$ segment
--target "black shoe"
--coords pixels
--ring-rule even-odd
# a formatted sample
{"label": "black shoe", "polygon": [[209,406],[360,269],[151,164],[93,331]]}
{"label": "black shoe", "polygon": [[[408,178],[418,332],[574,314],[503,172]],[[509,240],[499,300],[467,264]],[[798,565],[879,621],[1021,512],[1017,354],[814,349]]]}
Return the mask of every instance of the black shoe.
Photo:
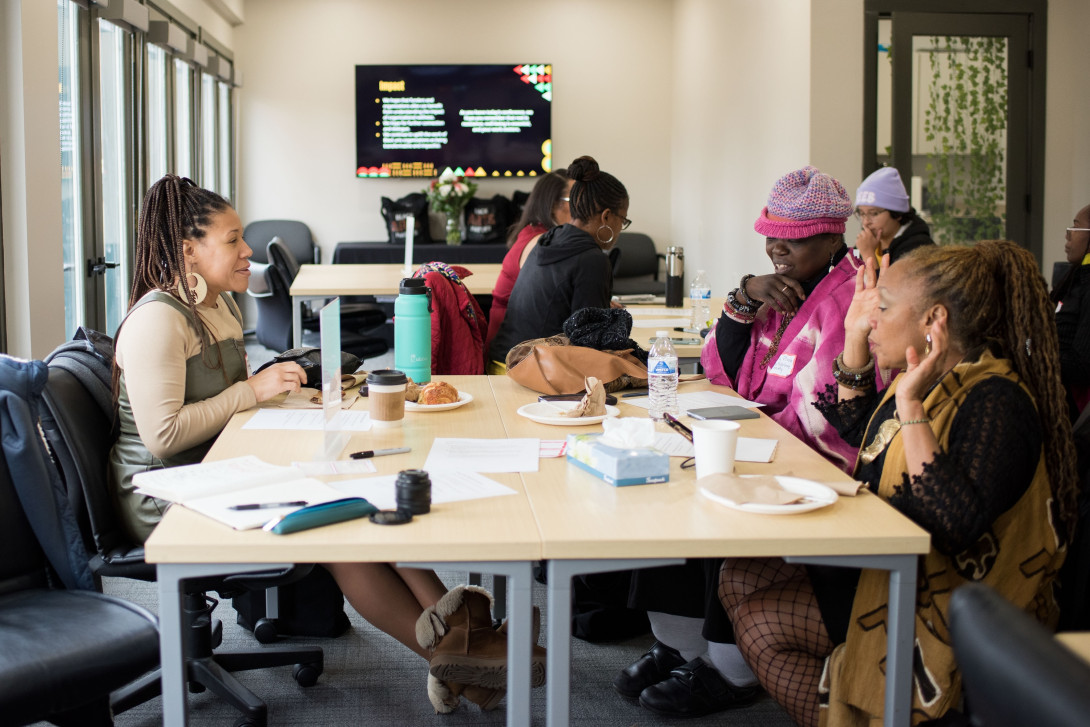
{"label": "black shoe", "polygon": [[645,688],[656,684],[669,677],[671,670],[684,664],[684,660],[677,650],[656,641],[650,650],[618,674],[613,681],[614,689],[624,697],[633,700],[638,699]]}
{"label": "black shoe", "polygon": [[676,717],[699,717],[732,708],[752,704],[760,693],[760,686],[736,687],[726,682],[718,672],[700,657],[671,671],[669,678],[657,684],[648,687],[640,694],[639,702],[641,706],[659,714]]}

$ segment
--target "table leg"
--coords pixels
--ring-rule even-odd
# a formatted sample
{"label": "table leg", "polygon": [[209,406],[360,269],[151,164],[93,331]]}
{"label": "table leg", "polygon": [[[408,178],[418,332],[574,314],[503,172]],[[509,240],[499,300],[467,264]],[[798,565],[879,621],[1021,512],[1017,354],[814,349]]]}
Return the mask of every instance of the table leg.
{"label": "table leg", "polygon": [[428,568],[439,570],[463,570],[507,576],[508,602],[507,609],[509,614],[507,639],[508,643],[507,696],[507,727],[529,726],[531,721],[532,591],[532,564],[527,561],[461,562],[398,563],[398,567]]}
{"label": "table leg", "polygon": [[184,624],[182,614],[184,592],[183,583],[185,579],[218,575],[242,573],[289,568],[291,564],[235,564],[225,563],[203,564],[161,564],[156,566],[159,598],[160,655],[163,716],[163,727],[184,727],[187,721],[186,679]]}
{"label": "table leg", "polygon": [[303,338],[302,321],[302,306],[305,301],[309,300],[309,296],[295,296],[291,296],[292,306],[292,326],[293,348],[297,348],[301,347]]}
{"label": "table leg", "polygon": [[567,727],[570,718],[571,602],[571,580],[575,575],[682,564],[684,559],[620,559],[616,560],[548,560],[547,645],[548,654],[546,694],[548,727]]}
{"label": "table leg", "polygon": [[890,572],[886,671],[886,686],[883,724],[887,727],[906,727],[910,724],[912,700],[912,678],[914,645],[915,601],[919,555],[898,555],[803,557],[786,557],[787,562],[793,562],[886,570]]}

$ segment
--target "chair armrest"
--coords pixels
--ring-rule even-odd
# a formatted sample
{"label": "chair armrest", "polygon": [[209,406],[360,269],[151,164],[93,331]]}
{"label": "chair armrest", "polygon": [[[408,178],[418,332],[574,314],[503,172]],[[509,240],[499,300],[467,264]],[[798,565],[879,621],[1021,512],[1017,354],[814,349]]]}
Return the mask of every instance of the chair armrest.
{"label": "chair armrest", "polygon": [[[665,254],[661,253],[656,253],[656,257],[661,264],[661,265],[665,265],[666,258]],[[659,281],[659,272],[660,266],[657,264],[653,279],[656,281]]]}
{"label": "chair armrest", "polygon": [[272,291],[267,281],[266,272],[270,266],[269,264],[251,261],[250,266],[250,273],[251,273],[246,292],[251,296],[255,298],[262,298],[272,296]]}

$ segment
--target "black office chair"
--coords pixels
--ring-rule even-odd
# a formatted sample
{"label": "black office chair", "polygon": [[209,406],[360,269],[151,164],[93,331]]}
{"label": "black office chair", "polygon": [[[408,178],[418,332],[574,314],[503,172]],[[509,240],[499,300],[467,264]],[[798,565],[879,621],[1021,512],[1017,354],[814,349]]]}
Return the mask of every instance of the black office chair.
{"label": "black office chair", "polygon": [[243,236],[247,243],[253,250],[252,262],[265,263],[270,262],[267,256],[267,243],[277,236],[289,249],[298,261],[309,263],[320,263],[321,249],[314,243],[310,228],[303,222],[291,220],[260,220],[251,222],[244,227]]}
{"label": "black office chair", "polygon": [[1083,727],[1090,717],[1090,665],[1061,644],[1046,629],[991,588],[980,583],[971,583],[957,589],[952,596],[950,606],[951,630],[955,655],[964,683],[967,705],[973,724],[979,727],[1022,727],[1026,725],[1048,725],[1052,727]]}
{"label": "black office chair", "polygon": [[623,232],[619,234],[613,250],[617,250],[617,258],[613,259],[614,267],[613,294],[618,295],[648,294],[659,295],[665,294],[665,281],[659,281],[660,261],[665,261],[665,256],[657,252],[654,243],[647,234]]}
{"label": "black office chair", "polygon": [[[41,427],[68,490],[80,492],[79,504],[86,507],[86,516],[80,519],[91,529],[84,537],[92,546],[90,564],[95,577],[116,576],[148,581],[155,580],[155,566],[144,561],[144,547],[128,538],[114,509],[107,478],[109,452],[113,441],[113,410],[104,411],[87,386],[56,356],[49,356],[48,379],[42,393]],[[211,689],[244,713],[238,724],[262,726],[266,723],[266,705],[232,676],[230,672],[294,664],[293,676],[301,686],[313,686],[323,669],[323,650],[319,647],[273,647],[230,653],[214,653],[222,640],[222,624],[211,616],[218,601],[205,595],[205,591],[218,591],[222,597],[230,597],[246,590],[256,590],[293,583],[311,572],[311,565],[246,574],[187,580],[184,613],[186,620],[186,670],[191,692]],[[111,703],[115,712],[121,712],[161,693],[160,675],[156,672],[115,693]],[[112,351],[105,351],[101,340],[95,354],[112,359]]]}
{"label": "black office chair", "polygon": [[[2,723],[20,725],[46,720],[58,725],[111,725],[109,694],[159,665],[159,636],[155,617],[142,608],[118,598],[77,587],[86,580],[84,562],[68,557],[70,545],[60,524],[68,504],[47,475],[52,467],[33,419],[33,411],[25,395],[36,395],[45,375],[41,362],[13,362],[5,358],[0,376],[4,414],[0,419],[5,452],[0,455],[0,645],[0,711]],[[17,451],[12,460],[6,452]]]}
{"label": "black office chair", "polygon": [[[255,296],[258,303],[257,338],[265,346],[281,352],[291,347],[292,331],[292,304],[289,290],[299,270],[299,263],[289,248],[278,238],[273,238],[267,245],[268,266],[264,272],[269,295]],[[341,350],[357,355],[361,360],[382,355],[388,351],[387,343],[379,338],[363,333],[385,324],[386,314],[378,305],[363,303],[346,303],[341,301]],[[316,331],[320,330],[319,316],[308,312],[303,315],[302,323],[304,330]],[[270,315],[268,321],[261,320],[266,314]]]}

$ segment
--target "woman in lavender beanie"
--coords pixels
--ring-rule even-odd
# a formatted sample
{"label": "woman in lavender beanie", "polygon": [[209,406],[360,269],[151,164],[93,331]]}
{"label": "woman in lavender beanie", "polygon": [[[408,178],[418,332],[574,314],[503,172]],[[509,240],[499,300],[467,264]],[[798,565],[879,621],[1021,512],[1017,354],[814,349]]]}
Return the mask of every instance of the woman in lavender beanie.
{"label": "woman in lavender beanie", "polygon": [[765,250],[772,263],[772,273],[743,275],[739,287],[729,293],[721,316],[702,348],[701,362],[711,383],[730,385],[742,396],[765,404],[763,411],[843,470],[851,471],[856,450],[844,442],[813,405],[828,385],[833,386],[832,361],[843,349],[844,333],[843,318],[854,292],[857,262],[844,243],[845,222],[852,212],[852,201],[839,181],[809,165],[782,176],[774,185],[753,229],[765,238]]}
{"label": "woman in lavender beanie", "polygon": [[892,167],[882,167],[870,175],[861,183],[856,196],[856,214],[861,221],[862,229],[856,239],[856,248],[861,258],[865,260],[870,257],[880,258],[888,252],[891,264],[911,250],[921,246],[934,244],[928,226],[912,207],[897,169]]}

